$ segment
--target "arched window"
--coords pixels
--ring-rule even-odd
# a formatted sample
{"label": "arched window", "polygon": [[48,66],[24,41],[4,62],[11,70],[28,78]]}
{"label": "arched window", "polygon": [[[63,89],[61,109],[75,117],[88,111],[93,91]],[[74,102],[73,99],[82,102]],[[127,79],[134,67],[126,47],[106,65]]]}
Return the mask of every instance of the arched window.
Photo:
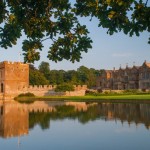
{"label": "arched window", "polygon": [[4,91],[4,86],[2,82],[1,84],[1,93],[5,92]]}

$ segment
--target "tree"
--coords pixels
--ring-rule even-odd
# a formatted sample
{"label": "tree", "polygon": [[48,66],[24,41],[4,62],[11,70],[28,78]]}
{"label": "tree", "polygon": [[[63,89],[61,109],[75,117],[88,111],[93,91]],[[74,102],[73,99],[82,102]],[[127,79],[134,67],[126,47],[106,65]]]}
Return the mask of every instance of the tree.
{"label": "tree", "polygon": [[[145,31],[150,32],[150,8],[148,5],[148,0],[81,0],[77,0],[73,6],[68,0],[44,0],[40,1],[30,0],[0,0],[0,46],[4,48],[8,48],[17,43],[17,39],[19,39],[23,33],[26,35],[27,39],[23,41],[24,61],[27,62],[33,62],[40,59],[40,52],[43,47],[43,42],[46,40],[50,40],[53,42],[48,51],[48,59],[55,61],[60,61],[64,59],[69,60],[73,62],[80,60],[82,52],[87,52],[91,46],[92,40],[88,36],[88,31],[85,25],[81,25],[78,20],[77,16],[85,17],[90,16],[91,18],[95,17],[99,19],[99,26],[101,26],[108,29],[108,33],[111,35],[116,32],[122,31],[126,34],[132,35],[135,34],[139,36],[141,32]],[[150,37],[149,42],[150,44]]]}
{"label": "tree", "polygon": [[60,84],[62,85],[58,85],[55,89],[56,92],[63,92],[70,91],[74,91],[74,86],[71,84]]}
{"label": "tree", "polygon": [[35,68],[33,67],[35,66],[31,65],[29,67],[29,84],[32,85],[48,85],[49,83],[49,82],[42,73]]}
{"label": "tree", "polygon": [[62,70],[58,70],[56,75],[57,83],[56,81],[57,85],[65,83],[64,82],[64,72],[66,71]]}
{"label": "tree", "polygon": [[87,80],[88,80],[88,76],[89,70],[88,68],[84,66],[80,66],[77,70],[78,74],[78,78],[81,82],[81,84],[86,84]]}
{"label": "tree", "polygon": [[46,79],[48,79],[50,84],[54,85],[57,84],[57,85],[65,83],[64,82],[64,75],[65,71],[63,70],[51,70],[48,78]]}
{"label": "tree", "polygon": [[[76,0],[77,3],[75,4],[76,8],[76,14],[82,16],[89,16],[98,18],[99,22],[99,26],[101,26],[108,29],[108,33],[111,35],[116,32],[118,32],[122,31],[126,34],[128,34],[131,36],[136,33],[136,36],[140,36],[140,32],[146,31],[150,32],[150,8],[148,5],[148,0],[95,0],[91,2],[91,0]],[[149,45],[150,43],[150,37],[149,39]]]}
{"label": "tree", "polygon": [[39,68],[39,71],[44,74],[44,75],[46,78],[47,80],[49,78],[50,72],[50,66],[48,62],[46,62],[42,61],[38,68]]}
{"label": "tree", "polygon": [[56,70],[51,70],[50,72],[49,79],[48,79],[50,84],[54,85],[57,84],[57,77],[56,76],[58,71]]}
{"label": "tree", "polygon": [[64,82],[71,83],[77,85],[75,84],[79,84],[78,80],[78,76],[77,71],[73,70],[69,70],[65,72],[64,75]]}
{"label": "tree", "polygon": [[79,83],[84,84],[85,84],[90,88],[97,86],[96,85],[96,79],[99,73],[99,71],[92,68],[90,68],[90,69],[84,66],[80,66],[77,70],[78,74]]}
{"label": "tree", "polygon": [[8,48],[17,43],[17,39],[19,39],[24,31],[25,36],[26,35],[27,39],[23,41],[24,61],[27,62],[33,62],[40,59],[40,51],[42,50],[44,41],[49,39],[54,42],[49,48],[47,57],[52,60],[57,62],[63,59],[69,60],[73,62],[75,61],[79,61],[81,57],[81,52],[87,52],[90,47],[91,49],[91,40],[88,36],[88,31],[85,25],[81,25],[78,20],[72,7],[68,0],[37,0],[39,1],[31,0],[1,0],[0,3],[0,46],[4,48]]}

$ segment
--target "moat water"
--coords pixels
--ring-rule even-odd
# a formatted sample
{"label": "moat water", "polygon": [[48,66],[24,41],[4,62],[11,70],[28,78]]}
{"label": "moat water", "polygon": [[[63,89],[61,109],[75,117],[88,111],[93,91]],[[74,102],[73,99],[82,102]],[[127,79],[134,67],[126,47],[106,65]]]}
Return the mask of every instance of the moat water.
{"label": "moat water", "polygon": [[50,102],[38,101],[29,104],[19,103],[12,101],[10,102],[0,102],[0,150],[19,150],[17,149],[26,150],[150,150],[150,103],[118,103],[96,102]]}

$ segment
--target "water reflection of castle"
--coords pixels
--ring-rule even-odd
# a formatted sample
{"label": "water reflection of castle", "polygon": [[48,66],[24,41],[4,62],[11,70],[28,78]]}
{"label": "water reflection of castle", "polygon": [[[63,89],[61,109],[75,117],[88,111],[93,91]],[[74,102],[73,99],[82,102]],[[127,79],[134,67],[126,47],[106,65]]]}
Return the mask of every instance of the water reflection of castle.
{"label": "water reflection of castle", "polygon": [[81,110],[86,111],[87,109],[87,107],[85,103],[81,103],[61,102],[53,102],[49,103],[41,101],[42,102],[38,101],[31,104],[21,104],[14,101],[10,101],[12,102],[0,102],[0,137],[7,138],[20,136],[29,134],[28,133],[29,127],[29,113],[32,112],[55,112],[56,110],[55,106],[61,106],[65,105],[70,106],[68,105],[74,106],[76,110],[81,111]]}
{"label": "water reflection of castle", "polygon": [[21,109],[19,105],[11,105],[11,102],[10,104],[6,104],[0,103],[0,136],[5,138],[19,136],[28,134],[28,111],[24,109]]}
{"label": "water reflection of castle", "polygon": [[104,118],[107,120],[118,120],[122,122],[122,123],[127,122],[128,122],[129,126],[131,123],[135,123],[136,125],[136,126],[141,123],[144,124],[147,129],[149,129],[150,127],[150,104],[142,103],[143,104],[139,103],[136,104],[132,103],[118,103],[120,104],[112,103],[103,103],[99,104],[99,113],[106,117]]}
{"label": "water reflection of castle", "polygon": [[[78,119],[82,124],[82,119],[86,118],[86,122],[91,121],[89,120],[94,120],[93,118],[97,119],[112,120],[117,120],[122,122],[128,122],[128,124],[135,123],[137,126],[140,122],[141,123],[145,125],[148,130],[150,126],[150,104],[145,104],[119,103],[121,104],[113,103],[96,103],[74,102],[37,102],[30,104],[20,104],[16,102],[12,101],[13,102],[1,102],[0,105],[0,137],[7,138],[20,136],[25,135],[27,135],[29,131],[30,117],[30,113],[34,112],[35,114],[38,113],[44,113],[49,112],[55,114],[57,114],[57,108],[63,106],[69,107],[73,107],[73,111],[68,114],[69,113],[64,114],[64,118],[70,117],[68,118]],[[57,118],[54,119],[59,119],[59,115],[53,115]],[[67,109],[64,111],[68,111]],[[72,112],[72,116],[71,115]]]}

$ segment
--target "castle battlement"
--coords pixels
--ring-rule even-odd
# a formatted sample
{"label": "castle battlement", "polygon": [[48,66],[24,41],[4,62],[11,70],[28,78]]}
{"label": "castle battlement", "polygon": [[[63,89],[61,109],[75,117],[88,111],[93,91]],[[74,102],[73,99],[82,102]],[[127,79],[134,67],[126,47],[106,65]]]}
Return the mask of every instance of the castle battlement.
{"label": "castle battlement", "polygon": [[75,91],[82,90],[86,90],[87,89],[87,85],[74,85]]}
{"label": "castle battlement", "polygon": [[[46,91],[51,90],[56,90],[54,89],[58,86],[56,85],[30,85],[28,86],[23,87],[18,89],[21,90],[26,90],[27,89],[31,91],[38,90],[38,91],[41,90],[41,91],[44,90],[48,90]],[[74,85],[75,91],[82,90],[86,90],[87,89],[87,85]]]}
{"label": "castle battlement", "polygon": [[17,62],[7,61],[2,62],[5,64],[16,65],[28,65],[22,62]]}
{"label": "castle battlement", "polygon": [[52,90],[56,88],[56,85],[29,85],[27,88],[31,90],[39,90],[37,89],[42,90],[42,89],[45,90]]}
{"label": "castle battlement", "polygon": [[2,61],[4,62],[0,62],[0,64],[25,64],[22,62],[18,62],[6,61]]}
{"label": "castle battlement", "polygon": [[6,61],[2,61],[4,62],[0,62],[0,67],[3,68],[1,67],[12,66],[14,67],[19,66],[24,67],[28,67],[28,64],[26,64],[22,62],[18,62]]}

